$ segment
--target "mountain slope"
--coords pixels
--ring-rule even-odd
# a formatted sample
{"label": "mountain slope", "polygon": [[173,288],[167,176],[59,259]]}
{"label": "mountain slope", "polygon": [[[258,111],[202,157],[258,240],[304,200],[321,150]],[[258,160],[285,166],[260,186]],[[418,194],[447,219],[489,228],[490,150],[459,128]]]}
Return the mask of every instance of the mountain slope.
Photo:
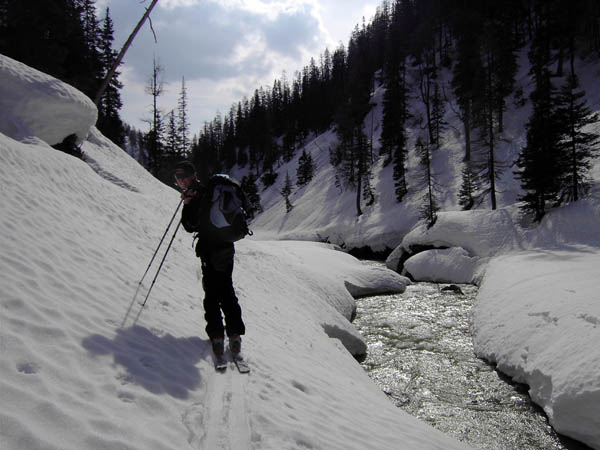
{"label": "mountain slope", "polygon": [[[329,160],[329,150],[338,143],[333,130],[307,138],[303,148],[310,153],[316,164],[315,176],[307,186],[295,190],[290,198],[294,208],[287,214],[281,191],[287,172],[294,183],[301,151],[288,163],[282,163],[277,170],[278,176],[274,185],[261,191],[261,201],[264,211],[254,221],[253,226],[258,236],[328,241],[350,248],[369,247],[376,251],[395,248],[419,220],[426,186],[418,179],[423,172],[414,149],[416,140],[423,132],[418,124],[418,118],[424,115],[424,106],[418,96],[418,87],[414,75],[410,90],[411,101],[409,109],[414,118],[408,130],[409,150],[407,163],[409,191],[402,203],[397,203],[394,196],[393,170],[391,165],[384,167],[382,159],[377,157],[380,148],[381,120],[384,88],[380,86],[375,89],[370,102],[376,104],[365,118],[364,129],[370,139],[372,130],[374,162],[372,184],[376,191],[376,203],[371,206],[362,205],[363,215],[356,217],[356,191],[352,186],[335,187],[335,170]],[[432,165],[439,187],[436,196],[442,211],[460,210],[458,203],[464,154],[463,126],[457,114],[459,110],[450,87],[451,73],[445,69],[439,76],[448,100],[444,121],[448,123],[441,148],[433,151]],[[512,96],[507,99],[508,109],[505,114],[505,127],[496,149],[497,157],[504,167],[498,185],[497,201],[500,208],[515,204],[521,192],[520,184],[514,175],[514,163],[526,141],[525,126],[531,113],[531,105],[528,100],[522,107]],[[588,104],[592,111],[600,111],[600,94],[595,80],[600,74],[600,63],[577,60],[577,68],[582,86],[586,91]],[[518,87],[522,88],[527,99],[533,87],[529,73],[528,48],[523,48],[519,55],[519,70],[516,77]],[[473,160],[486,160],[485,149],[475,144]],[[600,159],[596,159],[591,174],[593,180],[600,180]],[[478,209],[490,209],[490,196],[484,198]],[[247,172],[247,168],[236,168],[233,173],[241,179]],[[594,124],[589,130],[600,134],[600,124]]]}

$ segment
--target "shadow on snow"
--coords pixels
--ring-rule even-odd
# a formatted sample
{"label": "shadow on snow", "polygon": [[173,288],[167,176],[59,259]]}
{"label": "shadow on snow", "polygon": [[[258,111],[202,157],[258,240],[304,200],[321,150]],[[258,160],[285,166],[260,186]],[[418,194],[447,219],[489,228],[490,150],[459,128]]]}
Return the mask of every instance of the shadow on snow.
{"label": "shadow on snow", "polygon": [[129,328],[117,330],[117,334],[112,340],[102,335],[96,334],[83,339],[82,346],[94,356],[114,354],[114,363],[126,369],[127,373],[122,376],[122,381],[139,385],[155,394],[167,394],[180,399],[188,398],[189,392],[199,387],[202,381],[199,369],[195,365],[198,361],[209,358],[210,352],[210,346],[209,342],[198,337],[184,338],[177,338],[169,334],[158,336],[146,328],[139,326],[134,326]]}

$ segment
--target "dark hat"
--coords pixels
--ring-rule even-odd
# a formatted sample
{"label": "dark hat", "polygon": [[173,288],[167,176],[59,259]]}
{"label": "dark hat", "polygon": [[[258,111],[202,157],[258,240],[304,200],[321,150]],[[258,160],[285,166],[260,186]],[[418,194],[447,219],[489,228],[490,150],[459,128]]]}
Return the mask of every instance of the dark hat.
{"label": "dark hat", "polygon": [[175,171],[174,169],[175,174],[182,174],[187,176],[192,175],[197,172],[196,171],[195,166],[189,161],[186,160],[178,162],[175,166]]}

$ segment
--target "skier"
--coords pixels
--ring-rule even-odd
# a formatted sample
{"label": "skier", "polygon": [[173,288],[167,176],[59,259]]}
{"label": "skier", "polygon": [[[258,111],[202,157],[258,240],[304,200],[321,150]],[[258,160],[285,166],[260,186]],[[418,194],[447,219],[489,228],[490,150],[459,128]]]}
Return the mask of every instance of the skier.
{"label": "skier", "polygon": [[[199,179],[193,164],[188,161],[178,162],[175,168],[175,176],[176,182],[182,192],[183,206],[181,222],[185,230],[191,233],[196,232],[197,243],[195,248],[196,254],[201,260],[203,278],[202,282],[205,295],[203,303],[206,323],[206,332],[210,338],[218,369],[224,369],[224,338],[226,333],[229,341],[229,347],[235,360],[236,356],[240,356],[241,346],[241,336],[245,334],[245,326],[242,317],[242,312],[234,290],[232,278],[235,251],[233,242],[225,242],[210,234],[209,219],[209,211],[211,204],[211,193],[208,186],[209,175],[207,171],[199,172]],[[221,311],[226,318],[224,327]]]}

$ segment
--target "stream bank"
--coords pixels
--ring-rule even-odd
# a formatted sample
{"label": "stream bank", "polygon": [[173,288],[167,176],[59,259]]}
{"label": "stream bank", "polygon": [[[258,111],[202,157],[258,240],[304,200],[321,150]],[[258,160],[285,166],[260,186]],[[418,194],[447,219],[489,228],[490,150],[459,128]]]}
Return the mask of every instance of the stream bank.
{"label": "stream bank", "polygon": [[475,356],[470,332],[471,312],[477,293],[477,287],[472,285],[459,285],[460,291],[442,291],[442,285],[434,283],[414,283],[402,294],[363,297],[357,300],[357,315],[354,323],[368,343],[368,353],[362,364],[371,377],[398,407],[475,448],[495,450],[551,449],[581,450],[590,448],[581,443],[557,434],[549,424],[542,410],[530,400],[527,385],[514,384],[491,365]]}

